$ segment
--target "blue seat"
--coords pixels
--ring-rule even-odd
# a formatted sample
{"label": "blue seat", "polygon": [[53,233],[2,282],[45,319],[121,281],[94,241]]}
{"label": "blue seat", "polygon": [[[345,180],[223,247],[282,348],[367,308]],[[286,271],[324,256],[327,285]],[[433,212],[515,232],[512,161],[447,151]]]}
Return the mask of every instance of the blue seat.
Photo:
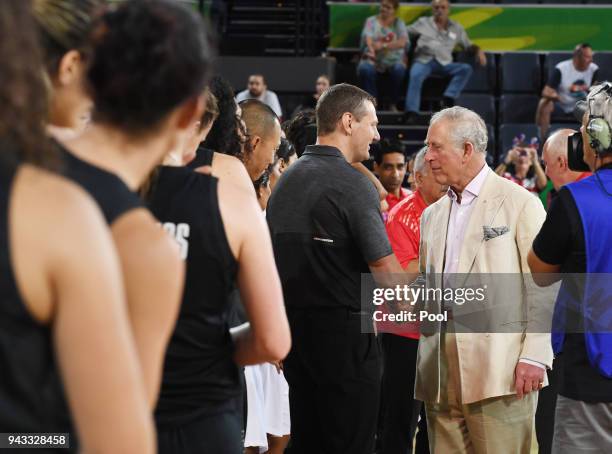
{"label": "blue seat", "polygon": [[480,115],[487,124],[494,124],[496,120],[494,98],[492,95],[480,94],[461,94],[456,101],[456,105],[462,106],[474,111]]}
{"label": "blue seat", "polygon": [[500,85],[502,93],[539,93],[541,82],[541,70],[538,53],[530,53],[507,52],[501,55],[500,68]]}
{"label": "blue seat", "polygon": [[484,67],[476,63],[472,53],[462,52],[457,55],[457,62],[467,63],[471,65],[473,69],[473,72],[463,91],[465,93],[494,93],[496,90],[497,77],[495,59],[495,54],[486,51],[487,63]]}
{"label": "blue seat", "polygon": [[500,119],[499,123],[535,123],[535,114],[539,100],[538,96],[531,94],[505,94],[501,96],[499,109],[500,113]]}
{"label": "blue seat", "polygon": [[[514,123],[512,124],[501,124],[499,131],[499,152],[498,154],[500,163],[504,159],[507,153],[511,148],[513,144],[513,139],[521,134],[525,134],[526,143],[530,141],[532,137],[538,137],[538,129],[536,125],[532,123],[528,124],[518,124]],[[540,145],[540,153],[541,151],[542,143]]]}

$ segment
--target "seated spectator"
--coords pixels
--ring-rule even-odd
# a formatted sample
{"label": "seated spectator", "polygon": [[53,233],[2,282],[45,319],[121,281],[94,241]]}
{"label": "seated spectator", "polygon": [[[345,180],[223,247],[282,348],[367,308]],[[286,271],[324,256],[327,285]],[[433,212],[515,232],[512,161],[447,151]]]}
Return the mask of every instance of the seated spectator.
{"label": "seated spectator", "polygon": [[584,43],[576,46],[572,59],[565,60],[556,65],[542,91],[541,97],[536,114],[536,122],[540,129],[540,137],[545,140],[551,121],[551,116],[560,117],[566,120],[573,121],[572,111],[577,101],[585,99],[589,89],[598,79],[598,67],[593,61],[593,52],[590,44]]}
{"label": "seated spectator", "polygon": [[479,47],[472,44],[464,28],[458,23],[449,19],[449,0],[432,0],[432,16],[419,18],[415,23],[406,28],[411,39],[418,39],[414,53],[414,61],[410,69],[409,85],[406,96],[405,107],[408,122],[414,121],[420,108],[422,85],[430,74],[438,74],[451,77],[450,83],[443,94],[445,107],[453,106],[457,98],[467,83],[472,73],[472,67],[466,63],[453,63],[452,53],[457,45],[476,54],[479,65],[486,66],[486,55]]}
{"label": "seated spectator", "polygon": [[405,73],[405,66],[403,61],[404,51],[408,37],[404,22],[395,16],[399,5],[399,0],[381,0],[380,5],[380,13],[375,16],[368,17],[362,31],[361,40],[362,58],[357,68],[358,74],[362,88],[374,97],[378,96],[377,83],[378,74],[388,72],[391,77],[391,95],[392,103],[389,109],[397,110],[395,104],[400,95],[400,89]]}
{"label": "seated spectator", "polygon": [[300,105],[297,107],[292,115],[293,118],[297,113],[306,109],[315,109],[318,100],[320,96],[326,89],[330,87],[330,79],[327,75],[323,74],[317,78],[315,88],[315,93],[305,96]]}
{"label": "seated spectator", "polygon": [[261,74],[254,74],[249,76],[247,89],[237,94],[236,101],[238,103],[248,99],[257,99],[270,107],[280,119],[282,116],[282,109],[276,93],[268,89],[264,76]]}
{"label": "seated spectator", "polygon": [[400,141],[384,139],[379,142],[376,148],[374,167],[374,172],[378,177],[382,185],[387,192],[386,200],[389,212],[403,199],[410,195],[410,191],[401,187],[406,175],[407,167],[407,161],[404,146]]}
{"label": "seated spectator", "polygon": [[521,134],[513,139],[513,147],[507,153],[503,162],[499,164],[495,171],[499,175],[512,181],[522,186],[529,191],[536,194],[546,187],[547,181],[546,176],[540,164],[537,152],[538,148],[538,142],[537,138],[533,137],[528,145],[525,141],[525,135]]}

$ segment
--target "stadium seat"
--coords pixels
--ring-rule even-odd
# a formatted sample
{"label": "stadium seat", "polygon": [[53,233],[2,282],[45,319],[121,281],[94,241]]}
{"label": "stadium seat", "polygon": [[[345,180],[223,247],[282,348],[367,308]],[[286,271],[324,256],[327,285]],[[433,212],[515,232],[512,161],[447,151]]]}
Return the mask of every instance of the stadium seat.
{"label": "stadium seat", "polygon": [[505,94],[501,96],[499,109],[500,115],[500,119],[499,123],[535,123],[535,115],[539,99],[536,95],[518,94]]}
{"label": "stadium seat", "polygon": [[462,52],[457,57],[457,61],[471,64],[474,71],[463,91],[465,93],[495,93],[497,78],[495,60],[495,54],[488,52],[486,53],[487,59],[487,65],[483,67],[474,62],[474,55],[466,52]]}
{"label": "stadium seat", "polygon": [[[538,130],[536,124],[518,124],[515,123],[511,124],[501,124],[499,131],[499,160],[501,161],[505,156],[507,152],[512,146],[513,139],[521,134],[525,134],[525,139],[528,143],[532,137],[538,137]],[[542,144],[540,142],[540,148],[539,152],[541,153]]]}
{"label": "stadium seat", "polygon": [[594,51],[594,61],[599,67],[599,77],[600,81],[612,81],[612,52],[600,52]]}
{"label": "stadium seat", "polygon": [[536,93],[540,92],[541,78],[540,64],[538,54],[534,53],[528,53],[508,52],[501,55],[500,70],[500,85],[502,93]]}
{"label": "stadium seat", "polygon": [[462,94],[456,99],[456,104],[474,111],[480,115],[487,124],[494,124],[496,119],[495,110],[494,98],[492,95],[480,94]]}

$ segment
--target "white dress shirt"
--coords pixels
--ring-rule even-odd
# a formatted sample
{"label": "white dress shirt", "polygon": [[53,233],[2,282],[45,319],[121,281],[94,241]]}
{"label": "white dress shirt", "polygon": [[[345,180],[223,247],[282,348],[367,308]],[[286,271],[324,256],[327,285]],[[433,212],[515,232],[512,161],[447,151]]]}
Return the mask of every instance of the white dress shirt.
{"label": "white dress shirt", "polygon": [[[491,170],[485,163],[482,168],[476,176],[470,181],[461,194],[460,201],[455,191],[449,187],[448,194],[451,199],[451,208],[447,231],[445,254],[444,274],[452,274],[457,272],[459,259],[466,229],[472,212],[485,181],[488,174]],[[545,369],[546,368],[542,363],[525,358],[520,358],[519,361]]]}

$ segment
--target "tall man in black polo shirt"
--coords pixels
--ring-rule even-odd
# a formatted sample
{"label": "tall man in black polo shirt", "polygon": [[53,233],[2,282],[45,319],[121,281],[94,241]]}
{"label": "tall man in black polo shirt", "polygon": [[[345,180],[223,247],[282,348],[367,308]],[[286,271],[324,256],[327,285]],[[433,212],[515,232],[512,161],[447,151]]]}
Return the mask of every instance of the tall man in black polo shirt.
{"label": "tall man in black polo shirt", "polygon": [[565,335],[561,340],[563,360],[562,382],[556,407],[552,452],[556,454],[591,452],[609,452],[612,445],[612,327],[609,322],[612,315],[609,274],[612,270],[612,140],[612,85],[605,83],[592,89],[587,98],[588,110],[583,117],[581,131],[584,149],[584,161],[595,173],[591,176],[563,186],[549,208],[546,220],[534,241],[528,259],[530,268],[537,283],[544,285],[559,277],[553,273],[581,273],[580,279],[565,275],[557,303],[565,317]]}
{"label": "tall man in black polo shirt", "polygon": [[286,378],[289,382],[292,435],[292,453],[372,454],[377,420],[381,372],[380,350],[374,334],[361,333],[360,292],[361,273],[403,273],[391,249],[380,212],[378,194],[370,181],[350,165],[368,159],[370,143],[379,139],[374,99],[364,91],[347,83],[330,87],[317,102],[317,144],[306,148],[305,154],[280,179],[268,205],[267,214],[293,336],[293,347],[284,364]]}

